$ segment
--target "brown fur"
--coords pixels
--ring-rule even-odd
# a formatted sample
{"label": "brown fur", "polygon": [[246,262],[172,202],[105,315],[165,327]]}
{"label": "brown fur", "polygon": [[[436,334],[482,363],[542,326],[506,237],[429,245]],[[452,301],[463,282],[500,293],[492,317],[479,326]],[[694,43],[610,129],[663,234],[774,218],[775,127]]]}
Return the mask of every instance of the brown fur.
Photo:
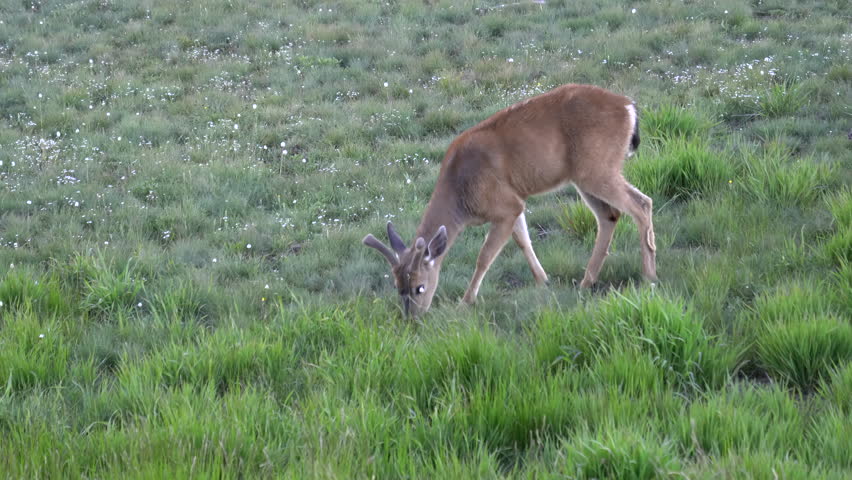
{"label": "brown fur", "polygon": [[[428,309],[435,291],[444,255],[465,226],[490,223],[491,227],[479,255],[475,272],[463,300],[471,304],[475,301],[481,281],[492,262],[511,235],[523,250],[537,283],[544,284],[547,278],[532,249],[523,214],[526,197],[556,189],[570,182],[574,184],[598,220],[598,235],[581,286],[587,287],[595,283],[621,212],[627,212],[639,226],[645,278],[656,281],[655,252],[651,200],[622,177],[623,159],[640,143],[633,100],[595,86],[569,84],[503,109],[460,135],[451,143],[443,160],[436,185],[416,233],[417,243],[410,248],[397,250],[398,262],[389,257],[397,286],[405,284],[409,290],[423,284],[426,292],[402,300],[412,302],[410,313],[415,315]],[[439,254],[430,256],[425,239],[444,242]],[[369,234],[364,243],[375,248],[378,241]],[[389,235],[396,234],[389,224]]]}

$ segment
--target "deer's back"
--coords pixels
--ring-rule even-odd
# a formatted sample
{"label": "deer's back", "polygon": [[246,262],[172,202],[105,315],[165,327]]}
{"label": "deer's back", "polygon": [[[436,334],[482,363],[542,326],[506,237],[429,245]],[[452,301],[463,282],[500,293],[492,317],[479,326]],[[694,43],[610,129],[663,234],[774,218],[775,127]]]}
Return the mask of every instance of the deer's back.
{"label": "deer's back", "polygon": [[620,172],[633,132],[635,118],[631,118],[628,108],[633,108],[631,99],[594,86],[570,84],[515,104],[500,111],[464,132],[450,145],[442,167],[441,177],[447,186],[457,191],[468,204],[480,203],[480,209],[489,207],[480,199],[511,193],[522,199],[534,194],[550,191],[572,181],[580,183]]}

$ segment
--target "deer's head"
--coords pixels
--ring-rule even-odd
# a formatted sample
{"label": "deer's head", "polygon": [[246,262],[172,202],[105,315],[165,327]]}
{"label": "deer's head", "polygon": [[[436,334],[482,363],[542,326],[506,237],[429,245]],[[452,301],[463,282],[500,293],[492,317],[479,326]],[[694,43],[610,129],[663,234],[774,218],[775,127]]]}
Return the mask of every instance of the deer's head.
{"label": "deer's head", "polygon": [[386,258],[390,265],[395,284],[406,316],[416,317],[429,309],[437,287],[441,265],[440,256],[445,252],[447,245],[447,232],[445,227],[441,226],[435,234],[428,242],[419,236],[409,248],[395,230],[389,221],[387,227],[390,248],[371,234],[367,235],[363,240],[364,244],[377,250]]}

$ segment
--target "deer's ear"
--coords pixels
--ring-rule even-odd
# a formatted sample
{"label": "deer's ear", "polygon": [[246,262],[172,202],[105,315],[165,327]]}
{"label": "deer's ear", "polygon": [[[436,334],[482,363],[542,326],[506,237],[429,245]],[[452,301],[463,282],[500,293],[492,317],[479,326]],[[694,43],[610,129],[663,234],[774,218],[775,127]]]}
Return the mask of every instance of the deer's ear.
{"label": "deer's ear", "polygon": [[446,227],[442,225],[429,243],[428,248],[428,252],[426,257],[426,261],[433,260],[444,253],[446,249],[448,241]]}
{"label": "deer's ear", "polygon": [[391,248],[398,254],[403,252],[406,248],[405,243],[400,236],[395,230],[391,222],[388,222],[387,227],[388,238],[389,238]]}

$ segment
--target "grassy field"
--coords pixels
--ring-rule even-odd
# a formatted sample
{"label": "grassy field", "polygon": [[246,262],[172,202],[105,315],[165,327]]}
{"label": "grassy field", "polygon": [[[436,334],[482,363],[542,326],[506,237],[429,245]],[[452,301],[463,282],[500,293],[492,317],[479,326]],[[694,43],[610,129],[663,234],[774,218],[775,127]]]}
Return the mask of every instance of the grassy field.
{"label": "grassy field", "polygon": [[[116,1],[2,0],[0,4],[0,477],[7,478],[464,478],[849,478],[852,473],[852,192],[852,19],[848,0],[802,1],[551,0],[502,5],[492,0]],[[469,228],[450,251],[433,310],[416,324],[402,320],[385,260],[359,242],[367,232],[380,236],[389,218],[406,239],[412,235],[435,181],[444,150],[455,135],[507,105],[568,82],[596,84],[635,98],[641,110],[642,145],[626,166],[626,177],[654,199],[660,284],[653,289],[642,282],[636,227],[629,219],[620,223],[598,289],[577,289],[594,240],[595,221],[572,188],[531,199],[526,210],[535,248],[552,283],[537,289],[520,250],[510,243],[487,275],[476,307],[459,306],[487,227]]]}

